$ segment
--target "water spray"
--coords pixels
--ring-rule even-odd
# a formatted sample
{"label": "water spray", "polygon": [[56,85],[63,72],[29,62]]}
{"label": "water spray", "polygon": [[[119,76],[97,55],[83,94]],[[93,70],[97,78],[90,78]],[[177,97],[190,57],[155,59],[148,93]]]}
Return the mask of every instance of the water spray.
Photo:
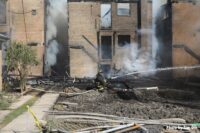
{"label": "water spray", "polygon": [[117,76],[111,77],[111,79],[115,79],[123,77],[128,76],[139,74],[152,73],[165,71],[174,70],[188,70],[200,68],[200,65],[195,65],[197,66],[187,66],[173,67],[160,68],[144,71],[138,71],[130,73],[125,74],[121,76]]}

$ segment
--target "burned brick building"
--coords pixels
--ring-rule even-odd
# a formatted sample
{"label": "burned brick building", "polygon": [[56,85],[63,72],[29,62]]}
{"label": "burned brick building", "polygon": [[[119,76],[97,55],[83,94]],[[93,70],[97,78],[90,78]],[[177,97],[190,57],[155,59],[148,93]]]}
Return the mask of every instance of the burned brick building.
{"label": "burned brick building", "polygon": [[[173,40],[172,38],[173,49],[172,54],[173,52],[172,60],[173,58],[173,66],[181,66],[186,65],[188,66],[195,65],[199,64],[200,46],[199,48],[200,36],[200,15],[196,12],[200,12],[200,5],[199,1],[190,1],[190,3],[187,1],[183,1],[179,2],[175,0],[172,6],[172,32]],[[182,73],[178,71],[174,72],[174,76],[186,76],[190,74],[194,75],[194,74],[198,75],[199,74],[199,70],[195,70],[183,73]]]}
{"label": "burned brick building", "polygon": [[[69,44],[71,45],[70,56],[71,56],[70,61],[70,73],[74,76],[95,76],[95,74],[98,70],[98,68],[102,69],[105,73],[109,72],[112,66],[114,61],[114,57],[118,52],[118,50],[127,44],[129,45],[134,42],[138,42],[140,38],[136,33],[137,29],[141,26],[141,22],[139,25],[137,20],[142,19],[138,15],[138,8],[139,2],[134,1],[129,3],[125,3],[107,2],[103,3],[98,1],[94,2],[92,1],[78,2],[70,1],[68,6],[69,14]],[[82,48],[78,50],[74,48],[78,45]]]}
{"label": "burned brick building", "polygon": [[[1,9],[0,18],[0,32],[8,35],[12,41],[16,40],[25,42],[33,48],[37,50],[40,65],[32,69],[32,75],[47,75],[51,74],[61,76],[69,75],[73,77],[93,77],[100,68],[106,74],[121,74],[133,71],[148,70],[159,68],[178,66],[190,66],[199,64],[200,57],[200,49],[199,45],[200,39],[200,17],[198,13],[200,9],[200,3],[195,0],[135,0],[61,0],[63,3],[59,5],[59,0],[55,4],[53,0],[11,0],[0,0]],[[181,70],[177,70],[172,72],[175,77],[185,76],[189,75]],[[54,6],[60,6],[62,10],[54,11]],[[54,50],[54,43],[59,46]],[[190,72],[190,74],[198,73],[197,71]],[[65,8],[63,11],[63,5]]]}
{"label": "burned brick building", "polygon": [[[32,71],[31,74],[36,75],[42,75],[43,73],[43,54],[44,49],[43,45],[44,41],[44,7],[43,0],[38,0],[34,1],[30,0],[23,1],[19,0],[1,0],[0,3],[0,33],[6,35],[10,37],[10,43],[13,41],[21,41],[30,46],[37,51],[38,59],[40,63],[37,67],[33,67],[31,71]],[[5,53],[3,56],[3,60],[5,60]],[[3,61],[3,65],[5,65],[5,61]]]}
{"label": "burned brick building", "polygon": [[[143,0],[117,1],[89,1],[79,2],[70,0],[68,5],[69,15],[69,44],[71,45],[70,56],[70,72],[72,76],[94,76],[98,69],[102,69],[104,73],[109,74],[111,71],[115,73],[121,71],[125,72],[137,70],[143,70],[153,64],[148,61],[149,57],[143,57],[146,59],[140,59],[145,61],[141,63],[140,61],[136,62],[134,60],[139,60],[136,56],[144,54],[148,54],[152,55],[152,47],[151,49],[152,41],[152,1]],[[163,57],[167,63],[163,64],[159,67],[164,67],[171,66],[171,44],[172,43],[168,42],[169,56],[169,60],[167,56],[163,56]],[[170,6],[169,2],[164,0],[160,2],[158,6]],[[171,38],[171,34],[167,36],[170,41]],[[75,49],[78,44],[79,46],[79,50]],[[144,67],[143,69],[139,68],[140,66]],[[168,21],[172,20],[167,18]],[[170,9],[165,10],[170,11],[171,7]],[[170,28],[167,32],[169,33]]]}

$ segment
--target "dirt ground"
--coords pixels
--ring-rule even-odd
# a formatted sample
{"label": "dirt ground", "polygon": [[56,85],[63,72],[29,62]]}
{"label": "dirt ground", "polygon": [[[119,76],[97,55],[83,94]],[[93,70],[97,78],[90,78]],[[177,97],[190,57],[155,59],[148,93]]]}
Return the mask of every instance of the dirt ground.
{"label": "dirt ground", "polygon": [[[124,117],[136,118],[143,119],[154,119],[177,118],[181,118],[185,119],[189,123],[195,123],[200,122],[200,100],[199,93],[188,91],[184,91],[169,89],[165,89],[157,91],[135,91],[135,93],[130,93],[126,94],[126,95],[120,92],[119,94],[115,93],[111,93],[107,91],[101,93],[97,91],[93,91],[93,92],[78,96],[69,98],[62,96],[58,99],[58,102],[66,102],[77,103],[79,106],[67,106],[56,104],[54,107],[55,110],[73,112],[90,112],[106,114],[119,116]],[[161,132],[159,127],[154,127],[150,132]],[[130,98],[132,95],[132,99],[127,99],[127,94]]]}
{"label": "dirt ground", "polygon": [[[60,102],[62,101],[69,102],[78,103],[78,106],[65,106],[59,107],[59,105],[54,107],[58,109],[58,110],[62,110],[78,112],[93,112],[107,114],[120,116],[133,118],[152,119],[176,118],[184,118],[187,122],[191,123],[196,122],[200,122],[200,102],[198,98],[198,94],[193,93],[189,92],[181,92],[173,90],[169,91],[168,89],[169,94],[165,94],[165,98],[161,96],[167,91],[154,92],[146,91],[141,92],[141,91],[136,92],[139,100],[133,99],[129,100],[125,100],[120,97],[123,97],[115,93],[108,93],[107,91],[100,93],[96,91],[83,95],[70,98],[60,97],[58,101]],[[178,93],[183,93],[182,98],[186,97],[189,98],[185,100],[181,100],[181,96],[176,95],[175,99],[170,98],[172,91]]]}

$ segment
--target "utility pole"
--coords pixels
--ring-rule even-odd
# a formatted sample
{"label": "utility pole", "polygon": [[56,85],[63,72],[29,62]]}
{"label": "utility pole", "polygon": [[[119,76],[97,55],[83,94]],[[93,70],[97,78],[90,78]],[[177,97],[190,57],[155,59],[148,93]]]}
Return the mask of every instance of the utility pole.
{"label": "utility pole", "polygon": [[27,40],[25,40],[27,44],[28,39],[27,35],[27,31],[26,20],[25,15],[24,4],[24,0],[21,0],[22,4],[22,6],[23,12],[22,10],[23,14],[24,25],[25,31],[25,39]]}

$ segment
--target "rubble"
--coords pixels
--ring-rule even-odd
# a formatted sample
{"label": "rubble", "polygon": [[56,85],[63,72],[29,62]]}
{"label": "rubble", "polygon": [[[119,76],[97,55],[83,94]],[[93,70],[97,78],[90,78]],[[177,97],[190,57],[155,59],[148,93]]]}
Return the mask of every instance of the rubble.
{"label": "rubble", "polygon": [[[51,123],[50,127],[56,131],[62,132],[76,132],[85,133],[100,132],[105,133],[113,131],[114,132],[124,133],[127,132],[150,132],[154,133],[167,132],[172,129],[176,131],[185,131],[198,132],[199,126],[195,126],[195,124],[188,124],[191,123],[200,122],[200,111],[198,106],[192,107],[184,105],[179,105],[175,103],[175,101],[181,103],[180,99],[173,99],[174,103],[165,102],[166,99],[161,95],[160,95],[159,91],[164,91],[159,89],[158,91],[139,91],[141,96],[139,101],[135,99],[127,100],[121,99],[116,93],[107,91],[103,93],[99,93],[98,91],[95,91],[74,97],[66,98],[68,97],[60,97],[54,107],[52,111],[47,112],[48,116],[49,123]],[[76,106],[72,105],[63,105],[59,103],[76,103]],[[199,99],[195,99],[194,102],[198,102]],[[81,90],[78,91],[82,92]]]}
{"label": "rubble", "polygon": [[[148,129],[144,126],[149,125],[158,125],[162,127],[165,127],[167,129],[186,130],[188,131],[193,130],[198,130],[199,126],[194,124],[186,124],[186,121],[183,119],[175,118],[165,119],[153,120],[137,119],[124,117],[120,117],[112,115],[108,115],[95,113],[72,112],[55,111],[51,111],[47,113],[55,119],[60,119],[64,120],[64,123],[77,123],[82,124],[84,123],[97,125],[95,126],[84,128],[76,129],[75,130],[70,132],[83,133],[90,133],[94,132],[107,133],[116,132],[120,133],[124,133],[136,130],[139,130],[146,133],[148,132]],[[58,127],[57,131],[63,131],[65,130],[67,133],[67,129],[60,129],[62,127]],[[64,126],[65,128],[69,126],[68,124],[68,126]],[[164,132],[164,128],[163,129]]]}

